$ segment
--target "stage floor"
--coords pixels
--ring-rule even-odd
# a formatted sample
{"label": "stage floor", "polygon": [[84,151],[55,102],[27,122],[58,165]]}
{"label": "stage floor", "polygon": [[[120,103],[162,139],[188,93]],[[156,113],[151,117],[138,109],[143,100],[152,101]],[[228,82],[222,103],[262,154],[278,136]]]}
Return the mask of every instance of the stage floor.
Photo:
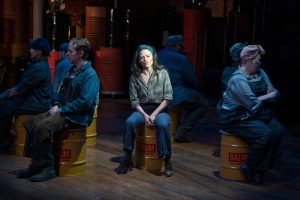
{"label": "stage floor", "polygon": [[75,199],[169,199],[214,199],[227,199],[246,200],[261,199],[284,200],[300,199],[300,135],[299,130],[290,129],[284,141],[285,144],[281,168],[281,176],[276,178],[267,176],[264,185],[257,186],[245,182],[225,180],[219,177],[220,165],[220,142],[221,138],[218,132],[217,115],[215,108],[215,101],[210,101],[210,107],[206,114],[192,131],[189,136],[194,139],[192,143],[176,143],[172,145],[173,154],[172,158],[173,162],[174,176],[168,178],[161,175],[161,173],[134,168],[130,173],[123,175],[119,175],[114,171],[121,161],[123,156],[122,147],[122,140],[123,126],[127,117],[131,112],[128,98],[101,98],[101,105],[98,110],[97,125],[97,142],[95,146],[87,148],[87,161],[85,173],[77,176],[59,177],[43,182],[34,183],[24,179],[19,179],[16,175],[20,169],[26,168],[31,159],[13,155],[0,154],[0,199],[20,199],[24,200],[31,199]]}

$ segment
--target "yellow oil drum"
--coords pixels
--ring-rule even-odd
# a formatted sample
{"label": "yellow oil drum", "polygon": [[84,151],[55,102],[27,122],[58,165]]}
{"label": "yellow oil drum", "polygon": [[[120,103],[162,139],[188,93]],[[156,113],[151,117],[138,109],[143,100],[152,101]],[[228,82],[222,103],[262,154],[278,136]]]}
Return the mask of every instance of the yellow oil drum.
{"label": "yellow oil drum", "polygon": [[240,172],[240,168],[242,164],[246,161],[248,153],[249,145],[241,139],[222,130],[220,130],[221,136],[221,156],[220,173],[220,177],[230,180],[246,180],[246,177]]}
{"label": "yellow oil drum", "polygon": [[89,147],[94,146],[96,144],[97,134],[97,118],[98,106],[96,106],[94,113],[93,120],[90,126],[86,128],[86,146]]}
{"label": "yellow oil drum", "polygon": [[141,169],[161,171],[163,166],[163,159],[158,159],[157,150],[156,135],[156,131],[155,126],[145,127],[147,126],[143,126],[139,128],[138,127],[135,142],[135,157],[136,167]]}
{"label": "yellow oil drum", "polygon": [[86,146],[89,147],[94,146],[96,144],[97,130],[97,113],[98,107],[96,107],[94,112],[93,119],[93,120],[89,127],[86,128]]}
{"label": "yellow oil drum", "polygon": [[15,124],[15,154],[19,156],[23,156],[24,149],[26,138],[26,131],[24,127],[23,126],[23,122],[24,122],[31,116],[29,115],[20,115],[16,117]]}
{"label": "yellow oil drum", "polygon": [[86,139],[86,128],[81,128],[83,129],[68,129],[59,134],[57,138],[56,137],[57,161],[57,171],[59,176],[72,176],[81,174],[85,172],[86,168],[86,143],[85,145]]}
{"label": "yellow oil drum", "polygon": [[171,121],[170,126],[171,138],[172,143],[174,140],[175,133],[179,125],[180,119],[180,108],[178,107],[174,107],[168,110],[170,117]]}

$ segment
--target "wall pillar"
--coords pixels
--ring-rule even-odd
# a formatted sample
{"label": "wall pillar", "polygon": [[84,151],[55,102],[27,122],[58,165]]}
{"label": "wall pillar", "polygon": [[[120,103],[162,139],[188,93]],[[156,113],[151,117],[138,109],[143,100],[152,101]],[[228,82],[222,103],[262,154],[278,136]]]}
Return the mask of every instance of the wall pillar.
{"label": "wall pillar", "polygon": [[44,8],[44,1],[42,0],[33,0],[33,39],[40,37],[42,37],[43,33],[43,22]]}

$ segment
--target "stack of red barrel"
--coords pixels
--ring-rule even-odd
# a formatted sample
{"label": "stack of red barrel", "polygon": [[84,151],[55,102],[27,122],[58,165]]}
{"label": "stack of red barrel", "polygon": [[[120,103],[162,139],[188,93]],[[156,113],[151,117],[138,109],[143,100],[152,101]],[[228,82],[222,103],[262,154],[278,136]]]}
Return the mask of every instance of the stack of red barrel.
{"label": "stack of red barrel", "polygon": [[197,8],[199,9],[184,9],[183,11],[183,15],[184,21],[183,26],[184,48],[184,52],[189,59],[193,64],[195,66],[195,70],[196,76],[198,80],[201,79],[202,74],[203,60],[204,51],[205,31],[205,9],[201,8]]}

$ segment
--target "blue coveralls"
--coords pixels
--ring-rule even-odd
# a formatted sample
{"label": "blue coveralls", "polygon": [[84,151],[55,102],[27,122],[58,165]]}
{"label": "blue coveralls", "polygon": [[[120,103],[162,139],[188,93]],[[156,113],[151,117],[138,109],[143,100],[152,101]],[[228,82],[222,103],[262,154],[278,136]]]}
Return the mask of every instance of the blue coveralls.
{"label": "blue coveralls", "polygon": [[176,136],[184,136],[187,132],[191,130],[194,125],[196,124],[198,119],[203,115],[207,108],[208,103],[204,96],[198,92],[195,88],[196,84],[196,78],[193,66],[186,56],[185,56],[171,47],[167,47],[157,53],[160,64],[164,65],[167,69],[169,74],[171,83],[173,90],[173,99],[168,106],[168,108],[179,106],[182,110],[188,111],[186,117],[180,123],[178,128],[176,132]]}
{"label": "blue coveralls", "polygon": [[[246,119],[242,119],[247,111],[241,107],[241,108],[235,111],[230,111],[230,112],[220,109],[220,116],[221,128],[226,131],[241,138],[246,141],[249,145],[249,150],[248,157],[245,164],[251,168],[259,172],[264,172],[271,169],[278,169],[283,147],[283,143],[282,141],[284,134],[285,130],[283,126],[279,123],[275,116],[271,107],[268,103],[264,103],[264,104],[260,109],[257,114]],[[260,96],[267,93],[268,88],[265,80],[263,78],[258,81],[248,81],[251,89],[255,96]]]}

